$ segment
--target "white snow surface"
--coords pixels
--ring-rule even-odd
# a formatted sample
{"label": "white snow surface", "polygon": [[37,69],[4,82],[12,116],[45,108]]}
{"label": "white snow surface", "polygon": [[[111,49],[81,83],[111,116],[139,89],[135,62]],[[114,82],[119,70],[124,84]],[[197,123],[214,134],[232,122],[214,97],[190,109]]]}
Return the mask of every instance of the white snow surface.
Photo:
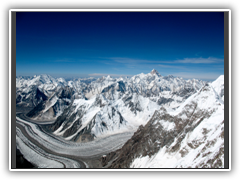
{"label": "white snow surface", "polygon": [[164,120],[160,120],[160,123],[166,131],[170,131],[174,129],[175,125],[175,123],[166,121]]}
{"label": "white snow surface", "polygon": [[141,125],[145,125],[152,116],[154,113],[156,109],[157,111],[160,107],[157,103],[152,101],[148,98],[142,96],[135,93],[134,92],[131,102],[135,103],[133,104],[139,103],[139,108],[143,109],[141,110],[143,111],[136,111],[136,114],[131,111],[128,107],[127,108],[121,98],[120,100],[119,100],[114,103],[115,107],[117,107],[119,111],[128,122],[134,126],[137,127]]}
{"label": "white snow surface", "polygon": [[220,75],[222,76],[219,76],[216,80],[211,83],[211,85],[214,89],[218,95],[219,95],[223,102],[224,102],[224,75]]}
{"label": "white snow surface", "polygon": [[[152,116],[155,110],[159,109],[161,107],[155,102],[154,102],[149,99],[135,93],[132,96],[131,102],[135,104],[137,103],[141,111],[136,111],[136,114],[128,108],[124,103],[122,99],[119,99],[115,101],[106,99],[102,94],[98,95],[94,95],[91,99],[87,100],[83,99],[75,99],[73,103],[74,110],[67,116],[71,116],[72,113],[77,113],[79,110],[84,111],[84,115],[81,118],[81,127],[73,134],[65,138],[65,140],[70,140],[76,136],[81,130],[88,126],[91,121],[95,116],[95,124],[90,132],[98,138],[120,133],[128,132],[132,132],[136,130],[140,125],[145,125]],[[54,134],[58,136],[62,136],[78,119],[78,115],[73,122],[71,122],[66,129],[62,130],[64,123],[54,132]],[[100,98],[102,106],[96,103]]]}
{"label": "white snow surface", "polygon": [[[170,151],[173,146],[177,143],[177,139],[167,148],[165,146],[158,151],[155,155],[150,158],[149,156],[135,158],[130,167],[133,168],[189,168],[187,167],[195,168],[204,166],[211,168],[207,163],[212,158],[215,164],[220,159],[223,167],[224,167],[224,154],[221,154],[217,159],[216,157],[220,151],[222,151],[224,144],[224,140],[221,135],[224,131],[224,105],[221,100],[216,97],[215,92],[211,85],[204,87],[196,93],[191,96],[175,111],[169,111],[170,114],[175,116],[184,110],[185,106],[194,102],[198,103],[197,104],[196,111],[199,110],[211,111],[213,112],[209,118],[205,118],[198,126],[188,133],[182,141],[178,150],[174,152]],[[167,131],[175,127],[171,125],[165,121],[161,120],[159,121]],[[214,83],[215,88],[219,88],[218,86],[222,86],[222,83],[218,83],[217,87]]]}

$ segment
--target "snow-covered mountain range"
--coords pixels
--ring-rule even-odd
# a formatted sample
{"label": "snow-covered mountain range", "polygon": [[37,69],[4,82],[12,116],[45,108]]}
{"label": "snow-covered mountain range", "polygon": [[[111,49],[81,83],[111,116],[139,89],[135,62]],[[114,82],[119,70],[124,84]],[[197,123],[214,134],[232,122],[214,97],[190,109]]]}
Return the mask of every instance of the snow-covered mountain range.
{"label": "snow-covered mountain range", "polygon": [[48,120],[57,120],[51,128],[55,134],[70,140],[77,140],[77,137],[87,131],[94,137],[120,132],[124,130],[135,129],[142,124],[146,124],[156,110],[163,106],[167,108],[175,109],[190,96],[201,88],[206,83],[200,80],[185,80],[179,77],[167,76],[161,76],[156,70],[152,70],[150,73],[137,75],[130,78],[113,78],[109,76],[100,78],[77,79],[66,82],[63,78],[54,78],[48,75],[41,75],[28,78],[20,77],[16,78],[16,96],[17,110],[26,108],[30,110],[26,115],[33,119],[41,121]]}
{"label": "snow-covered mountain range", "polygon": [[[161,76],[156,70],[152,70],[150,73],[146,74],[141,73],[130,78],[125,77],[115,78],[110,77],[75,79],[67,81],[62,78],[54,78],[48,75],[42,75],[30,77],[16,77],[16,101],[17,111],[21,112],[25,112],[27,117],[36,122],[53,122],[42,126],[45,131],[61,139],[78,143],[86,142],[116,134],[126,132],[135,132],[131,139],[129,139],[123,147],[116,152],[108,154],[101,159],[103,166],[116,168],[141,167],[223,167],[224,163],[223,159],[224,155],[223,151],[224,143],[223,135],[224,119],[224,77],[223,75],[213,82],[209,83],[195,79],[188,80],[170,75],[166,76]],[[112,164],[107,164],[110,160]]]}
{"label": "snow-covered mountain range", "polygon": [[[180,107],[173,111],[168,111],[163,107],[156,111],[152,117],[145,126],[141,126],[119,151],[113,152],[102,158],[103,165],[109,168],[192,168],[224,168],[224,104],[220,96],[213,87],[223,77],[220,77],[211,84],[207,84],[204,86],[197,92],[188,98]],[[109,167],[107,162],[114,160],[113,162]]]}

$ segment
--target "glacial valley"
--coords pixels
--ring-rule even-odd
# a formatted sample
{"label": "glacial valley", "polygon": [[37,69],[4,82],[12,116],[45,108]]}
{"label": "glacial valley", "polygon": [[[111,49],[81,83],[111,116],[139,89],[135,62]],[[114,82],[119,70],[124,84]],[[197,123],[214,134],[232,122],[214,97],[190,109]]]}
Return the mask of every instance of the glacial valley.
{"label": "glacial valley", "polygon": [[98,78],[80,78],[67,81],[63,78],[54,78],[48,75],[41,75],[30,77],[16,77],[16,147],[27,161],[37,168],[224,168],[224,76],[222,75],[213,82],[207,82],[195,79],[188,80],[170,75],[163,76],[155,70],[147,74],[142,73],[131,77],[124,77],[114,78],[109,76]]}

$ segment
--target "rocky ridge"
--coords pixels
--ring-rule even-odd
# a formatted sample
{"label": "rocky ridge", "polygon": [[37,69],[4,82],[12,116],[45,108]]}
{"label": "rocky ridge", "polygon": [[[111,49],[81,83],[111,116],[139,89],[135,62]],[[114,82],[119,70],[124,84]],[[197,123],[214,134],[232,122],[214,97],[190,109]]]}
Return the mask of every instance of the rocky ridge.
{"label": "rocky ridge", "polygon": [[[207,84],[198,92],[193,95],[180,107],[174,112],[169,112],[163,107],[156,111],[152,117],[145,126],[140,126],[131,139],[129,139],[121,149],[103,156],[101,160],[103,167],[108,168],[142,168],[140,167],[151,168],[224,168],[224,119],[223,115],[224,111],[224,106],[215,95],[215,91],[212,85]],[[211,101],[208,103],[205,101]]]}
{"label": "rocky ridge", "polygon": [[55,79],[47,75],[43,75],[25,78],[21,77],[17,78],[17,106],[23,109],[27,107],[32,109],[26,115],[36,121],[56,121],[50,125],[42,125],[46,131],[64,139],[76,142],[81,142],[86,141],[116,133],[131,131],[135,131],[140,125],[145,125],[153,115],[154,111],[162,107],[175,109],[181,105],[187,98],[200,89],[205,82],[198,80],[184,80],[181,78],[170,76],[161,76],[155,69],[147,74],[141,74],[128,78],[113,78],[109,76],[96,79],[92,78],[82,79],[76,79],[67,81],[62,78]]}

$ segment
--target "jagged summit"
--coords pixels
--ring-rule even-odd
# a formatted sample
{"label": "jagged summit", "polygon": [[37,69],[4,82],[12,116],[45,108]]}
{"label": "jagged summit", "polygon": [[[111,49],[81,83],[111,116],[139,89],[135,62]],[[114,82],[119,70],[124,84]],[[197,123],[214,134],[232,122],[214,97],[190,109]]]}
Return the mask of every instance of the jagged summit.
{"label": "jagged summit", "polygon": [[111,79],[113,78],[109,75],[107,75],[106,79]]}
{"label": "jagged summit", "polygon": [[161,76],[159,72],[157,70],[153,69],[150,73],[150,74],[155,75]]}

